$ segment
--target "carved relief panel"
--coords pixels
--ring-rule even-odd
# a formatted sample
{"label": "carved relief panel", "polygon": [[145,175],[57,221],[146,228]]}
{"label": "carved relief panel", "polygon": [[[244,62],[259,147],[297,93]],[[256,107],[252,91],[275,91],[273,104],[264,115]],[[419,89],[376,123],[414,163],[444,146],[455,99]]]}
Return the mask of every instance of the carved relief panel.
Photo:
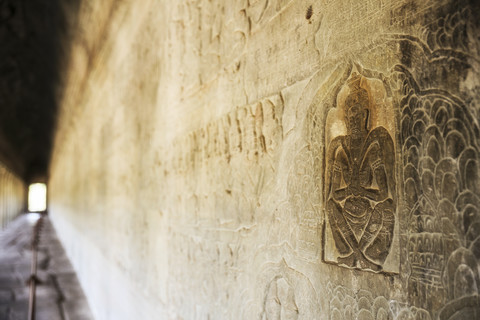
{"label": "carved relief panel", "polygon": [[[294,248],[298,257],[317,268],[319,283],[327,278],[332,282],[317,285],[331,300],[323,309],[328,319],[474,319],[480,318],[480,196],[480,145],[479,88],[477,78],[479,67],[478,53],[470,53],[472,34],[478,34],[478,25],[468,9],[461,8],[457,11],[453,11],[434,23],[427,25],[421,35],[401,34],[387,34],[362,53],[332,66],[323,67],[304,83],[295,116],[304,121],[304,139],[300,138],[295,146],[298,150],[289,179],[290,203],[298,218],[298,232]],[[322,255],[323,262],[333,265],[327,267],[318,261],[317,253]]]}
{"label": "carved relief panel", "polygon": [[336,107],[329,110],[326,118],[325,135],[325,214],[326,222],[324,248],[324,260],[344,267],[380,272],[398,272],[398,246],[395,238],[398,233],[396,213],[397,206],[395,169],[396,165],[395,154],[395,126],[393,109],[381,81],[366,78],[353,72],[338,94]]}

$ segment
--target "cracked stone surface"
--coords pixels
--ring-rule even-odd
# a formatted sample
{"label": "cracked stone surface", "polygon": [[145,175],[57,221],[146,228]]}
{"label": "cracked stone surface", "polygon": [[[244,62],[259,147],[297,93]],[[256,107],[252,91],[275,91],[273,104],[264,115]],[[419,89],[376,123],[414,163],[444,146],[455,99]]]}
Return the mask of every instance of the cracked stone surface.
{"label": "cracked stone surface", "polygon": [[[40,282],[37,286],[36,293],[36,320],[88,320],[93,319],[86,299],[73,269],[56,234],[47,217],[45,217],[41,231],[38,253],[38,265],[37,276]],[[7,226],[4,230],[0,231],[0,320],[27,319],[29,302],[29,289],[28,280],[30,275],[32,254],[31,247],[31,240],[33,227],[39,216],[38,214],[27,214],[19,217]]]}

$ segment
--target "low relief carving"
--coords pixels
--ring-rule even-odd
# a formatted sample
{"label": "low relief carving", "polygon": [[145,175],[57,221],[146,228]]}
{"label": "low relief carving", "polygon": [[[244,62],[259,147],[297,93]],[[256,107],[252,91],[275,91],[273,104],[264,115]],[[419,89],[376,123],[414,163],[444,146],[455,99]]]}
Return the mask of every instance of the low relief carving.
{"label": "low relief carving", "polygon": [[463,75],[478,68],[478,60],[470,58],[468,39],[475,33],[470,9],[457,5],[461,9],[440,19],[424,30],[426,44],[414,37],[400,41],[405,51],[431,63],[430,67],[415,73],[403,65],[396,66],[391,78],[399,84],[397,93],[401,98],[399,102],[401,112],[400,135],[403,163],[403,183],[407,224],[407,244],[408,258],[405,262],[407,267],[409,300],[413,305],[425,307],[440,319],[475,319],[480,317],[480,274],[479,270],[480,260],[480,152],[480,128],[476,111],[478,103],[478,87],[473,86],[466,90],[458,90],[452,81],[456,81],[462,87]]}
{"label": "low relief carving", "polygon": [[[410,291],[416,304],[432,304],[433,309],[447,304],[439,315],[450,313],[453,306],[467,309],[465,315],[469,315],[480,311],[478,296],[480,281],[478,266],[480,259],[480,220],[479,149],[478,142],[480,137],[478,121],[473,117],[464,101],[446,92],[439,90],[422,91],[411,75],[406,73],[404,79],[404,92],[407,92],[401,103],[402,111],[402,132],[405,191],[407,198],[407,205],[410,209],[408,246],[411,271],[409,281]],[[427,301],[433,291],[436,295],[436,301]]]}
{"label": "low relief carving", "polygon": [[248,17],[252,25],[252,30],[260,26],[271,19],[277,14],[283,10],[292,0],[249,0],[249,4],[247,8]]}
{"label": "low relief carving", "polygon": [[209,160],[222,158],[229,163],[233,157],[242,156],[253,162],[266,155],[272,156],[283,137],[282,121],[283,103],[281,96],[275,95],[251,105],[238,107],[221,118],[213,121],[203,127],[177,139],[174,145],[183,146],[183,152],[176,152],[172,167],[177,171],[192,170]]}
{"label": "low relief carving", "polygon": [[320,297],[317,290],[306,275],[287,263],[283,258],[282,260],[276,263],[270,263],[262,265],[262,269],[256,281],[263,287],[261,312],[259,318],[257,315],[249,317],[247,319],[276,320],[291,320],[311,318],[314,319],[320,319],[323,313],[322,305],[323,297]]}
{"label": "low relief carving", "polygon": [[475,18],[472,14],[471,9],[463,6],[459,6],[460,10],[439,19],[434,23],[425,29],[425,41],[431,49],[442,49],[449,48],[465,52],[468,52],[469,44],[468,36],[469,30],[468,22]]}
{"label": "low relief carving", "polygon": [[263,320],[294,320],[298,319],[299,313],[297,305],[295,301],[295,294],[293,289],[284,278],[275,279],[269,284],[265,300]]}
{"label": "low relief carving", "polygon": [[[182,65],[187,66],[187,72],[182,72],[181,76],[191,81],[195,81],[192,74],[194,74],[198,81],[195,85],[200,85],[213,79],[218,72],[223,69],[231,73],[239,72],[241,65],[241,57],[250,34],[252,30],[262,26],[280,12],[291,0],[247,0],[228,2],[204,0],[183,0],[177,2],[173,10],[172,15],[175,22],[170,33],[171,39],[183,39],[181,61]],[[192,62],[200,60],[200,64]],[[196,73],[192,73],[192,70],[199,71]]]}
{"label": "low relief carving", "polygon": [[383,296],[375,296],[371,291],[365,290],[354,290],[341,286],[336,286],[332,283],[328,283],[327,288],[328,295],[330,298],[329,304],[330,310],[330,315],[329,319],[334,320],[349,320],[360,319],[383,320],[401,320],[405,319],[428,320],[432,320],[431,316],[426,310],[402,304],[395,300],[390,300]]}
{"label": "low relief carving", "polygon": [[297,250],[304,260],[316,262],[321,258],[321,226],[322,222],[320,216],[316,213],[321,206],[321,201],[319,187],[315,180],[316,176],[315,167],[314,151],[304,147],[295,158],[295,164],[289,174],[288,185],[288,190],[292,196],[289,203],[289,211],[292,215],[296,215],[298,232],[297,230],[296,238]]}
{"label": "low relief carving", "polygon": [[[347,267],[380,272],[391,248],[394,234],[396,203],[395,176],[395,149],[393,139],[388,129],[381,125],[375,125],[372,119],[379,118],[375,114],[366,80],[355,73],[349,80],[345,89],[341,91],[347,95],[343,105],[336,108],[336,116],[326,117],[331,123],[326,125],[332,129],[327,135],[332,132],[340,134],[327,137],[326,166],[326,214],[328,222],[327,238],[325,249],[325,260]],[[340,129],[342,123],[344,130]]]}

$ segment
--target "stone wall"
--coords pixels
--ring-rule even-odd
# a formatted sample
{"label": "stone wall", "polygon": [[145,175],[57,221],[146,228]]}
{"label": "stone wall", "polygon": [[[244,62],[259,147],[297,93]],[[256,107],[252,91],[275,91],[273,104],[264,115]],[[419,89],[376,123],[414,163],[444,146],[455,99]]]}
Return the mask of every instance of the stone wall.
{"label": "stone wall", "polygon": [[480,46],[480,7],[473,1],[367,1],[345,0],[333,1],[259,0],[227,1],[190,0],[174,1],[84,1],[79,10],[68,13],[76,23],[71,33],[70,52],[62,88],[61,107],[50,168],[49,204],[52,220],[79,275],[95,316],[99,319],[457,319],[480,317],[480,182],[479,178]]}
{"label": "stone wall", "polygon": [[13,173],[5,166],[0,161],[0,225],[2,229],[25,209],[26,201],[26,187],[23,181]]}

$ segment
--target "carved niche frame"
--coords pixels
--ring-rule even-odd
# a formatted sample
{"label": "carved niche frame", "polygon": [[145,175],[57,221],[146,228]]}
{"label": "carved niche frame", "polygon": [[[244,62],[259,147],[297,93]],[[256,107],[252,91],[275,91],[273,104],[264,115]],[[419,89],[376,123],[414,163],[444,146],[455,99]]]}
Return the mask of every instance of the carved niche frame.
{"label": "carved niche frame", "polygon": [[[324,129],[320,131],[323,139],[321,151],[323,156],[322,177],[323,218],[322,241],[322,262],[346,268],[377,273],[398,274],[400,269],[400,226],[399,209],[402,202],[399,197],[402,184],[399,177],[401,161],[398,148],[398,119],[396,102],[388,85],[383,79],[383,75],[363,68],[357,63],[349,63],[338,68],[335,72],[342,74],[323,98],[316,97],[312,103],[322,110],[322,114],[315,120],[321,123]],[[332,201],[331,178],[334,166],[338,170],[338,166],[333,159],[328,159],[334,139],[339,149],[348,148],[347,140],[354,140],[347,132],[345,104],[348,97],[352,92],[355,80],[362,91],[367,92],[369,107],[366,126],[368,145],[374,140],[390,140],[390,143],[377,143],[380,148],[388,152],[389,162],[382,161],[382,156],[371,157],[369,167],[361,174],[364,178],[363,186],[373,190],[378,190],[378,182],[374,172],[383,166],[387,177],[388,190],[387,195],[382,196],[380,201],[368,198],[362,193],[350,196],[353,201],[344,198],[339,201]],[[385,221],[392,220],[383,216],[387,215],[394,218],[391,222],[391,239],[384,242],[386,248],[371,250],[369,255],[364,253],[370,247],[356,248],[351,248],[350,253],[345,253],[345,247],[342,254],[337,246],[336,238],[343,233],[331,228],[335,228],[331,210],[334,206],[337,217],[348,215],[347,209],[356,208],[364,213],[357,212],[357,216],[363,216],[356,222],[364,227],[350,228],[355,222],[342,229],[351,231],[351,239],[360,243],[365,232],[372,224],[368,225],[368,216],[376,215]],[[348,261],[348,256],[355,251],[368,259],[366,263],[356,259]],[[348,187],[342,172],[341,177],[340,190]],[[375,226],[370,233],[378,236],[382,230],[375,232]],[[383,201],[390,199],[390,205],[382,206]],[[382,236],[388,235],[389,231],[384,228]],[[373,236],[370,243],[380,238]],[[371,254],[374,250],[378,254]]]}

